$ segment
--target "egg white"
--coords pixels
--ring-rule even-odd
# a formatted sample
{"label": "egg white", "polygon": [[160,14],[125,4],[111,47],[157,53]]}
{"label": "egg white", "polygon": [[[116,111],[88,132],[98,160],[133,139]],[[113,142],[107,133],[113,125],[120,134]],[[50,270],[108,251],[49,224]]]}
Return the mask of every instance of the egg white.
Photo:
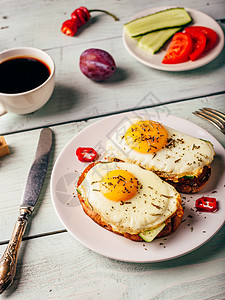
{"label": "egg white", "polygon": [[[134,164],[113,162],[111,163],[99,163],[89,170],[85,178],[79,187],[79,191],[82,195],[83,198],[97,214],[99,214],[104,221],[112,226],[113,230],[122,233],[137,234],[146,230],[157,227],[174,214],[177,209],[180,205],[180,195],[172,186],[165,182],[152,172],[144,169]],[[108,199],[100,192],[100,181],[110,170],[120,169],[129,171],[131,173],[139,180],[140,184],[139,190],[133,198],[124,202],[116,202]]]}
{"label": "egg white", "polygon": [[135,163],[147,169],[155,172],[159,175],[165,178],[177,179],[186,175],[193,176],[198,176],[202,171],[203,167],[211,164],[215,154],[212,143],[187,135],[176,130],[163,125],[168,133],[168,139],[169,141],[165,147],[155,153],[149,153],[147,154],[139,152],[129,147],[125,139],[125,133],[131,125],[139,121],[147,119],[139,118],[141,119],[132,119],[127,121],[118,128],[107,142],[106,147],[106,156],[109,160],[117,158],[123,161]]}

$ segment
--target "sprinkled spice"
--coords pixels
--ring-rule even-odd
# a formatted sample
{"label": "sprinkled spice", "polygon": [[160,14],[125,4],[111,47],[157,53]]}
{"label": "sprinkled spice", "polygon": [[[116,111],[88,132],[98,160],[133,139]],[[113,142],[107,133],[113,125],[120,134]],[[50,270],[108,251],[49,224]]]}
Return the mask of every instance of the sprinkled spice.
{"label": "sprinkled spice", "polygon": [[197,149],[201,148],[199,147],[201,146],[197,146],[194,144],[193,143],[192,150]]}
{"label": "sprinkled spice", "polygon": [[180,158],[176,160],[173,162],[177,163],[182,159]]}
{"label": "sprinkled spice", "polygon": [[161,207],[153,203],[151,203],[153,206],[160,210],[161,209],[163,209]]}
{"label": "sprinkled spice", "polygon": [[160,196],[170,199],[174,197],[172,196],[162,194],[160,194]]}

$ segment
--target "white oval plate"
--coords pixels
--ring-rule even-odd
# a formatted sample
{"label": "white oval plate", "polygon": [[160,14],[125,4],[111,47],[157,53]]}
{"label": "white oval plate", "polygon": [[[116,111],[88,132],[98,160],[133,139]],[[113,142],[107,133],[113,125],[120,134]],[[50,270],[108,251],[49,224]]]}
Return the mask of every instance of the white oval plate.
{"label": "white oval plate", "polygon": [[[68,231],[78,240],[84,245],[90,249],[104,256],[123,261],[134,262],[152,262],[168,260],[185,254],[197,248],[209,240],[223,225],[225,216],[225,189],[224,185],[225,179],[225,150],[216,139],[203,129],[187,120],[170,115],[156,113],[152,112],[150,114],[145,110],[126,113],[105,118],[84,129],[78,134],[66,145],[57,159],[52,172],[51,181],[51,195],[54,207],[59,218]],[[103,159],[105,144],[107,140],[118,127],[130,117],[144,116],[143,115],[160,122],[172,128],[179,128],[179,131],[211,141],[215,148],[217,155],[212,165],[212,175],[208,184],[204,190],[197,194],[191,195],[186,195],[184,220],[176,232],[167,237],[156,239],[152,243],[139,242],[135,242],[108,231],[95,223],[84,213],[76,195],[76,182],[79,176],[87,165],[78,161],[75,154],[76,148],[82,146],[87,146],[95,148],[100,155],[99,160]],[[214,213],[199,213],[195,212],[194,207],[195,200],[202,195],[216,197],[219,204],[219,210]],[[217,191],[216,195],[213,191]]]}
{"label": "white oval plate", "polygon": [[[123,42],[127,50],[135,59],[148,66],[156,69],[168,71],[183,71],[195,69],[205,65],[209,63],[217,57],[221,52],[224,46],[224,35],[223,31],[219,25],[214,19],[203,13],[199,11],[189,8],[185,8],[187,12],[191,15],[193,21],[191,25],[200,26],[204,26],[212,29],[216,32],[218,36],[218,40],[216,45],[210,50],[201,57],[195,61],[188,61],[183,63],[170,65],[162,64],[162,60],[166,53],[170,44],[168,43],[157,53],[153,55],[144,50],[137,46],[137,42],[126,34],[125,29],[123,32]],[[162,7],[152,8],[141,12],[136,15],[131,19],[134,19],[166,9],[171,8],[172,7]]]}

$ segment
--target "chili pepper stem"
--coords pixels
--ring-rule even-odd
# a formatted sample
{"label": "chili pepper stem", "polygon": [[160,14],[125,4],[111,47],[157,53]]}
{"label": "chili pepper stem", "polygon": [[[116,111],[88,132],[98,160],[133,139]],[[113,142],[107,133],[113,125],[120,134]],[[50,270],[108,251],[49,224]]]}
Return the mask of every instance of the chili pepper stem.
{"label": "chili pepper stem", "polygon": [[92,12],[102,12],[107,14],[114,18],[115,21],[119,21],[119,18],[117,17],[113,14],[105,10],[97,9],[93,9],[88,11],[91,13]]}

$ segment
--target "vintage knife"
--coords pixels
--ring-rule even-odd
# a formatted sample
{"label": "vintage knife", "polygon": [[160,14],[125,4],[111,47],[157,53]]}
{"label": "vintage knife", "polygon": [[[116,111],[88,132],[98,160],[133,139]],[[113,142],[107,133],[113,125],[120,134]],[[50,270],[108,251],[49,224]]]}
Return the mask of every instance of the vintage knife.
{"label": "vintage knife", "polygon": [[41,131],[34,161],[29,172],[27,180],[20,207],[20,214],[16,223],[13,231],[12,236],[6,249],[0,261],[0,294],[9,286],[12,284],[16,271],[16,267],[19,248],[22,238],[26,228],[29,217],[32,213],[39,196],[45,177],[47,171],[49,156],[52,144],[52,132],[49,128],[45,128]]}

